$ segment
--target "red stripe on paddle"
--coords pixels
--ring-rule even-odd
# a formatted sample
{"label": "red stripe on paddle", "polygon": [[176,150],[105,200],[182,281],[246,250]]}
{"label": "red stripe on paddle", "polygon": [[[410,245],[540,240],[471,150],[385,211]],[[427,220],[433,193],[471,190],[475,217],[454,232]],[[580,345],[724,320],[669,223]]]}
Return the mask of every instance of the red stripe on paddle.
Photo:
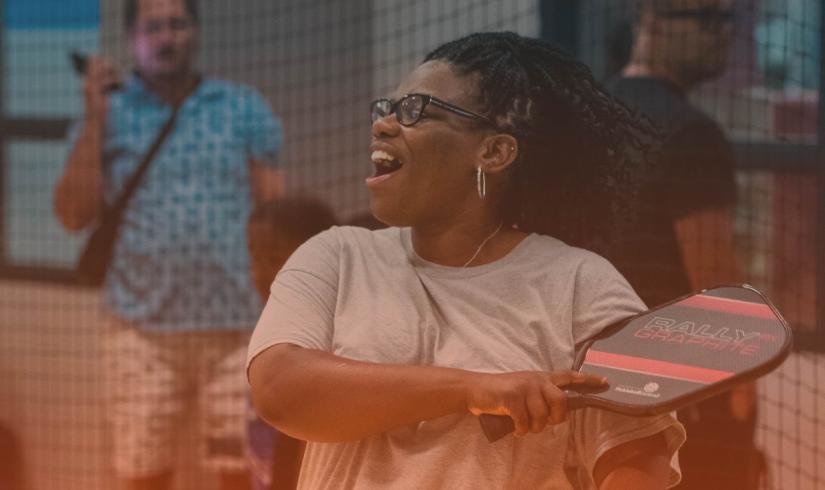
{"label": "red stripe on paddle", "polygon": [[724,380],[734,375],[732,372],[722,371],[681,364],[624,355],[590,349],[587,353],[585,359],[586,364],[652,375],[704,384],[709,384]]}
{"label": "red stripe on paddle", "polygon": [[763,304],[699,294],[688,297],[675,305],[698,308],[706,310],[711,310],[766,319],[776,319],[776,316],[768,305]]}

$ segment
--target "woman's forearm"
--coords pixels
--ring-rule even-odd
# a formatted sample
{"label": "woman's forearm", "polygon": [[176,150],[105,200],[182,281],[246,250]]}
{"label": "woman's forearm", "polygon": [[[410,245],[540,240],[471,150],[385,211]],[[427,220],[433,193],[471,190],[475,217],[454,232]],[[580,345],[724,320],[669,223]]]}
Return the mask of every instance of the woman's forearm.
{"label": "woman's forearm", "polygon": [[397,427],[467,410],[466,382],[474,374],[464,370],[436,367],[365,363],[347,359],[322,352],[281,343],[266,350],[253,360],[249,374],[255,406],[262,417],[282,432],[297,438],[312,441],[346,441],[359,439]]}

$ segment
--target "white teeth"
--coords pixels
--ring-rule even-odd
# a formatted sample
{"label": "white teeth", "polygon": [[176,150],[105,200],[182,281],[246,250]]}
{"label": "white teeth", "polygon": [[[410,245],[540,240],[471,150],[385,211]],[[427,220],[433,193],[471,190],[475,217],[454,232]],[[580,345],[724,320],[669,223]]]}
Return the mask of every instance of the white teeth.
{"label": "white teeth", "polygon": [[384,151],[381,150],[377,150],[372,152],[371,156],[371,160],[375,163],[383,163],[390,162],[395,159],[391,155]]}

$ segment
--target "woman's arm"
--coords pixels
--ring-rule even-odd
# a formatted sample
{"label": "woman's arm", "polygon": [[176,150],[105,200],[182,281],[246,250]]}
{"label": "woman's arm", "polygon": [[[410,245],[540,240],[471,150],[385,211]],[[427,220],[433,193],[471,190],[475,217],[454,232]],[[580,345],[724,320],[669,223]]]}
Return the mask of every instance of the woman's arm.
{"label": "woman's arm", "polygon": [[566,419],[566,397],[559,387],[574,384],[600,386],[606,381],[601,377],[573,372],[523,372],[500,374],[488,374],[441,367],[370,363],[351,360],[323,352],[287,344],[279,344],[265,350],[251,362],[249,376],[255,408],[265,420],[284,433],[302,440],[336,442],[356,440],[398,427],[451,414],[469,411],[474,414],[488,413],[508,415],[514,419],[518,433],[539,432],[549,423],[560,423]]}
{"label": "woman's arm", "polygon": [[457,412],[467,408],[463,396],[465,377],[461,370],[376,364],[353,361],[315,350],[305,349],[289,344],[279,344],[266,350],[254,359],[250,366],[249,375],[255,407],[261,416],[279,430],[296,438],[313,441],[343,441],[360,439],[367,435],[400,426]]}
{"label": "woman's arm", "polygon": [[659,433],[649,437],[628,442],[611,449],[599,458],[594,469],[594,478],[600,490],[661,490],[667,487],[670,470],[670,459],[667,453],[667,447],[663,434]]}

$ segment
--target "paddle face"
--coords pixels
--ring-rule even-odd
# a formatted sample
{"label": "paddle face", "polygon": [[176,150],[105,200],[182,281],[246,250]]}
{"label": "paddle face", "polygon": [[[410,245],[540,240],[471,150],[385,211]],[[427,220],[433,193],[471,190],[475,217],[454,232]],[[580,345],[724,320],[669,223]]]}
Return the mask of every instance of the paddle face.
{"label": "paddle face", "polygon": [[[591,341],[577,361],[577,370],[607,376],[609,388],[601,392],[570,396],[569,408],[591,406],[630,415],[656,415],[689,405],[728,389],[733,384],[758,377],[776,367],[787,357],[791,347],[791,332],[783,318],[760,292],[749,286],[722,286],[690,295],[611,326]],[[480,420],[488,438],[493,441],[514,430],[510,417],[483,415]]]}
{"label": "paddle face", "polygon": [[672,410],[708,397],[725,389],[736,382],[754,378],[776,367],[789,353],[791,345],[791,332],[784,320],[761,293],[750,287],[725,286],[703,291],[635,317],[621,327],[612,327],[592,341],[582,361],[580,371],[606,375],[611,387],[603,393],[583,395],[586,404],[633,415],[653,415]]}

